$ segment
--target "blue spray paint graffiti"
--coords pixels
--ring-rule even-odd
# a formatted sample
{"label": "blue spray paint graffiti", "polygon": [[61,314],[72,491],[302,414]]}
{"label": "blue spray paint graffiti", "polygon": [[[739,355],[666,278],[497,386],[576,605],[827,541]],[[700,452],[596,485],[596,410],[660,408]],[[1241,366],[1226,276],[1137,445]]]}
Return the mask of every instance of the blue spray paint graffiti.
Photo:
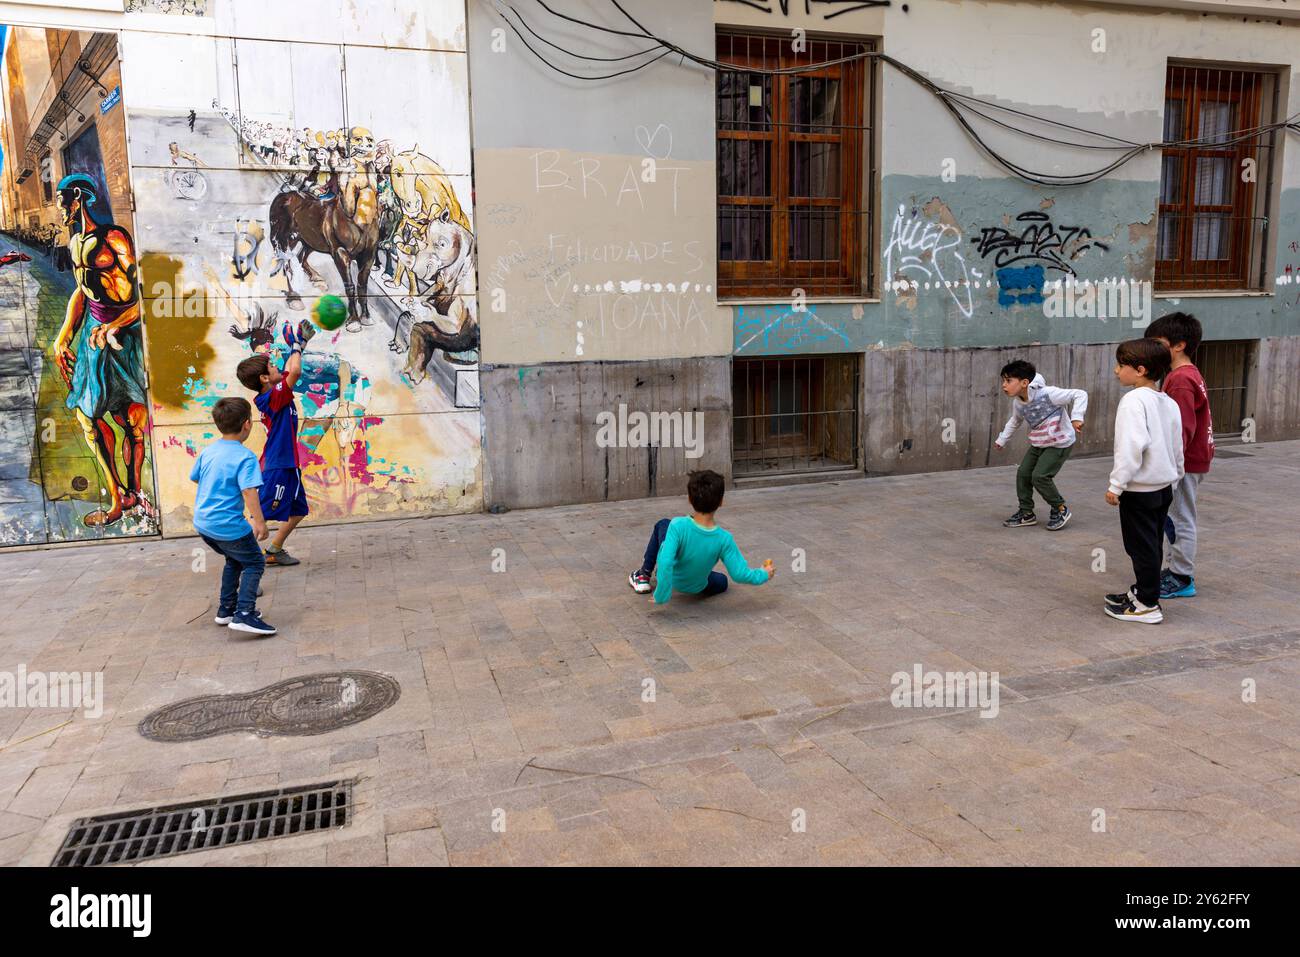
{"label": "blue spray paint graffiti", "polygon": [[1006,267],[997,269],[995,274],[999,285],[998,298],[999,305],[1006,307],[1018,304],[1039,304],[1044,301],[1043,290],[1045,279],[1044,266],[1034,265],[1023,267]]}
{"label": "blue spray paint graffiti", "polygon": [[817,317],[815,304],[798,311],[791,306],[735,306],[734,331],[734,354],[766,355],[790,352],[797,353],[852,351],[851,341],[846,332]]}

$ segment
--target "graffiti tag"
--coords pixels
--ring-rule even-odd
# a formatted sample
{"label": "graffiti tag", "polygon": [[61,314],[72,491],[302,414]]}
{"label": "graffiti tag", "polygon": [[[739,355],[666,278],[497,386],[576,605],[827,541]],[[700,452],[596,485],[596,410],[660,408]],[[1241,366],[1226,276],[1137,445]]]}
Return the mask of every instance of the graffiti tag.
{"label": "graffiti tag", "polygon": [[1010,229],[1000,226],[982,228],[979,236],[970,237],[977,253],[985,259],[992,253],[994,266],[1000,268],[1023,262],[1039,263],[1046,269],[1077,275],[1070,262],[1091,247],[1107,252],[1109,246],[1095,239],[1085,226],[1055,226],[1047,214],[1039,211],[1027,211],[1017,215],[1015,222],[1019,225]]}
{"label": "graffiti tag", "polygon": [[899,205],[884,253],[886,282],[892,282],[895,276],[907,272],[919,273],[927,281],[932,280],[946,289],[963,315],[969,319],[974,312],[969,275],[964,257],[960,251],[962,235],[955,226],[919,218],[915,207],[910,217],[906,215],[906,206]]}

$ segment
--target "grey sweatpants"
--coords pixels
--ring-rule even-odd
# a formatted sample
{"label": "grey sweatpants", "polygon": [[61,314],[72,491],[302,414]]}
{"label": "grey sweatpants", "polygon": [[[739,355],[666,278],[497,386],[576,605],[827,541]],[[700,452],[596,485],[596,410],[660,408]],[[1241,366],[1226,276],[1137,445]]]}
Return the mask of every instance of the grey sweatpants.
{"label": "grey sweatpants", "polygon": [[1197,495],[1200,484],[1206,473],[1186,473],[1174,487],[1173,498],[1167,515],[1174,529],[1175,541],[1166,545],[1167,568],[1174,573],[1187,577],[1194,577],[1194,566],[1197,544]]}

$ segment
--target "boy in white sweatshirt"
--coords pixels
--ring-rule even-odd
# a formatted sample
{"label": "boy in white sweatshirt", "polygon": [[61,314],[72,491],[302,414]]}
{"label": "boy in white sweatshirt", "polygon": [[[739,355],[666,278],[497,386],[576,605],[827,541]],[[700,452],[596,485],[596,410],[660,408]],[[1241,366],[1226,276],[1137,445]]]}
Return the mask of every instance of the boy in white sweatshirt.
{"label": "boy in white sweatshirt", "polygon": [[1119,507],[1124,548],[1132,561],[1136,582],[1126,593],[1105,596],[1105,613],[1118,620],[1156,624],[1163,620],[1160,599],[1163,534],[1166,518],[1173,497],[1172,487],[1184,474],[1181,412],[1176,402],[1159,390],[1159,382],[1170,370],[1171,356],[1168,348],[1157,339],[1137,339],[1122,343],[1117,347],[1115,374],[1122,385],[1134,387],[1119,402],[1115,421],[1114,462],[1105,501]]}
{"label": "boy in white sweatshirt", "polygon": [[1036,525],[1033,494],[1036,489],[1050,507],[1047,529],[1055,531],[1063,528],[1072,515],[1053,480],[1070,454],[1087,409],[1088,397],[1084,390],[1049,387],[1032,364],[1024,360],[1015,360],[1002,368],[1002,391],[1013,399],[1012,413],[995,442],[996,448],[1002,449],[1023,420],[1028,423],[1030,447],[1023,458],[1017,473],[1018,511],[1002,523],[1006,528]]}

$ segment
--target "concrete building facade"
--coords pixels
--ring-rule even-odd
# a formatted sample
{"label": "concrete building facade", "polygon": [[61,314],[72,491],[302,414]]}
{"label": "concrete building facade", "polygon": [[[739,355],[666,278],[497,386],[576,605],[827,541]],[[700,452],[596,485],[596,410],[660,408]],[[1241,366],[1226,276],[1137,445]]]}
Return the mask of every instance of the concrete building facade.
{"label": "concrete building facade", "polygon": [[[6,4],[3,227],[34,259],[4,278],[8,381],[0,542],[18,545],[142,534],[189,535],[189,462],[212,434],[207,411],[221,395],[242,394],[232,367],[255,350],[280,355],[284,325],[295,326],[320,290],[350,299],[348,325],[314,340],[311,378],[302,387],[304,469],[315,521],[352,521],[680,494],[690,469],[714,468],[739,485],[1011,464],[1018,449],[992,449],[1008,410],[997,372],[1013,356],[1032,360],[1051,383],[1090,390],[1092,404],[1079,452],[1106,452],[1119,389],[1111,374],[1114,346],[1168,311],[1194,312],[1207,332],[1201,358],[1220,434],[1258,441],[1300,436],[1300,160],[1295,113],[1300,107],[1300,12],[1269,0],[1066,3],[820,0],[466,0],[409,0],[255,3],[250,0],[103,0],[81,4]],[[88,125],[93,104],[113,217],[136,238],[148,396],[148,464],[139,477],[117,476],[72,419],[53,350],[57,321],[32,322],[34,301],[55,312],[68,295],[24,229],[58,221],[27,151],[39,123]],[[67,105],[39,71],[87,86]],[[85,73],[74,53],[87,45],[115,56]],[[121,445],[131,437],[109,411],[106,425]],[[54,455],[38,426],[57,419]]]}
{"label": "concrete building facade", "polygon": [[[483,288],[501,287],[512,309],[485,317],[485,428],[492,500],[529,505],[680,491],[684,471],[703,463],[745,483],[835,472],[898,473],[1015,462],[1016,446],[998,454],[991,446],[1007,413],[997,371],[1012,356],[1032,360],[1051,382],[1089,389],[1094,400],[1080,452],[1107,451],[1118,389],[1111,375],[1114,343],[1139,335],[1149,318],[1180,309],[1200,317],[1209,342],[1201,354],[1222,432],[1261,440],[1298,434],[1297,366],[1300,170],[1293,117],[1300,24],[1283,3],[1038,4],[1011,2],[720,2],[666,6],[587,4],[568,21],[534,6],[469,5],[477,186],[482,201],[512,182],[507,223],[483,222],[480,236]],[[669,449],[597,447],[589,411],[626,404],[642,411],[700,410],[709,436],[697,461]],[[493,348],[492,324],[515,328],[522,314],[526,328],[552,330],[545,348]],[[668,247],[682,254],[691,235],[707,255],[677,263],[628,262]],[[682,50],[766,72],[724,73],[681,56]],[[653,185],[626,176],[648,161],[661,167]],[[848,59],[831,68],[783,76],[773,71]],[[662,54],[665,58],[633,73],[593,80]],[[825,242],[829,225],[837,254],[795,249]],[[591,213],[592,204],[622,211],[616,224]],[[1191,141],[1203,149],[1163,150],[1159,144]]]}

